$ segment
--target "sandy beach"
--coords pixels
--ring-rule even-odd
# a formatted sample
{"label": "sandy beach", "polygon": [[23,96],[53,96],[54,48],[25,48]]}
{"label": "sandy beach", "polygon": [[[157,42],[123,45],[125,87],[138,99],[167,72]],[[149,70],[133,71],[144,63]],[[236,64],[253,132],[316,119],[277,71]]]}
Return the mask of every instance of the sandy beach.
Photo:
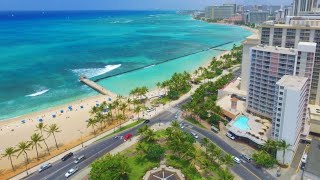
{"label": "sandy beach", "polygon": [[[52,154],[58,154],[81,143],[81,140],[87,140],[93,137],[92,132],[92,128],[87,128],[87,124],[86,120],[88,120],[90,116],[89,112],[92,107],[104,101],[109,103],[116,98],[116,94],[110,92],[110,96],[99,95],[79,100],[45,110],[36,112],[0,122],[0,139],[1,137],[0,151],[2,155],[6,147],[15,147],[19,142],[30,140],[30,136],[35,132],[36,126],[39,122],[40,118],[46,126],[54,123],[58,125],[61,131],[62,132],[56,134],[57,141],[61,145],[61,149]],[[6,158],[2,158],[0,161],[0,171],[5,173],[11,171],[10,161]],[[24,162],[24,157],[22,154],[19,158],[13,157],[13,164],[18,165]],[[159,95],[159,90],[155,88],[146,95],[150,98]],[[55,145],[53,137],[50,137],[46,140],[49,147],[55,150]],[[30,159],[35,159],[36,155],[36,150],[30,150],[29,155]],[[201,67],[207,67],[213,58],[209,58]],[[218,59],[225,54],[229,53],[231,51],[226,51],[215,57]],[[43,155],[46,151],[44,144],[40,151]],[[163,109],[161,106],[161,110],[164,110],[170,107],[166,105]],[[194,86],[190,92],[194,91],[198,87]],[[38,161],[34,160],[34,165],[36,165]],[[71,111],[69,107],[73,107]],[[23,119],[25,122],[21,123]],[[45,158],[41,160],[47,159]]]}

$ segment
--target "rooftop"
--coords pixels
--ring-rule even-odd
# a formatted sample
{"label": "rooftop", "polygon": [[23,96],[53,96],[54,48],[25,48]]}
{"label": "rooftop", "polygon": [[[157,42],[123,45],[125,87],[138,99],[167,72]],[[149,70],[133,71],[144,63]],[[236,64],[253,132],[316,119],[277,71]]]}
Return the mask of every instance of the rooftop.
{"label": "rooftop", "polygon": [[278,47],[272,46],[262,45],[258,45],[251,48],[253,49],[261,51],[266,51],[270,52],[283,54],[296,55],[296,50],[291,48]]}
{"label": "rooftop", "polygon": [[319,172],[320,166],[320,140],[314,138],[312,141],[310,146],[306,164],[305,171],[313,174],[320,177],[320,170]]}
{"label": "rooftop", "polygon": [[314,26],[309,26],[297,25],[281,24],[263,24],[259,26],[262,27],[267,27],[271,28],[272,27],[279,28],[283,28],[298,29],[315,29],[319,30],[320,28],[320,27]]}
{"label": "rooftop", "polygon": [[295,76],[285,75],[277,82],[277,85],[282,86],[284,86],[286,90],[287,89],[296,90],[300,90],[304,87],[307,82],[308,78],[304,77]]}

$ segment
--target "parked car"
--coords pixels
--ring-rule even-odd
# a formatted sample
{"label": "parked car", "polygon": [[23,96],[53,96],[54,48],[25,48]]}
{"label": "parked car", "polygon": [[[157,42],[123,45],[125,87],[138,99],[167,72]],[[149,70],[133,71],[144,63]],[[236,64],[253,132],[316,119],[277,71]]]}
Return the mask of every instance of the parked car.
{"label": "parked car", "polygon": [[251,162],[251,158],[248,156],[244,154],[243,154],[239,157],[241,158],[247,162],[251,163],[249,162]]}
{"label": "parked car", "polygon": [[67,154],[61,158],[62,161],[66,161],[68,159],[73,156],[73,153],[71,152]]}
{"label": "parked car", "polygon": [[131,138],[132,138],[132,134],[128,133],[130,134],[125,135],[124,137],[124,141],[126,141]]}
{"label": "parked car", "polygon": [[178,119],[179,113],[176,113],[175,115],[175,119]]}
{"label": "parked car", "polygon": [[150,122],[151,121],[147,119],[147,120],[144,121],[144,124],[146,124]]}
{"label": "parked car", "polygon": [[39,173],[51,167],[52,167],[51,163],[46,163],[48,164],[45,164],[40,167],[38,171]]}
{"label": "parked car", "polygon": [[306,163],[307,159],[307,154],[304,154],[302,157],[301,161],[302,163]]}
{"label": "parked car", "polygon": [[194,132],[191,132],[191,133],[195,139],[198,139],[198,135]]}
{"label": "parked car", "polygon": [[66,178],[70,177],[72,175],[80,169],[77,167],[73,167],[75,168],[70,169],[65,175]]}
{"label": "parked car", "polygon": [[227,132],[226,135],[228,137],[233,140],[235,140],[235,135],[234,137],[231,133]]}
{"label": "parked car", "polygon": [[82,161],[86,158],[84,155],[82,155],[78,157],[74,162],[76,164],[77,164]]}
{"label": "parked car", "polygon": [[232,156],[235,163],[240,164],[241,162],[242,161],[238,158],[234,156]]}

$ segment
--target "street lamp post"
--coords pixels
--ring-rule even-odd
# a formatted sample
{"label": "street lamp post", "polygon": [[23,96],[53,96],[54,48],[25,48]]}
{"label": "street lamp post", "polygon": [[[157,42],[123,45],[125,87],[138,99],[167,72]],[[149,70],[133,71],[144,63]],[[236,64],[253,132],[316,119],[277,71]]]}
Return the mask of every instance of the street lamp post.
{"label": "street lamp post", "polygon": [[82,136],[83,132],[80,130],[78,130],[80,134],[81,141],[82,149],[84,147],[83,142]]}

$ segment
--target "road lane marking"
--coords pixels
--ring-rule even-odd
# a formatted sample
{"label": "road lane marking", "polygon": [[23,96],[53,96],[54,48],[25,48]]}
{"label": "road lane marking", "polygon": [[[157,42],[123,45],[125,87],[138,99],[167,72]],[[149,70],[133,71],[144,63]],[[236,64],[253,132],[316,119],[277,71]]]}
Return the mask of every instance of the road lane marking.
{"label": "road lane marking", "polygon": [[[260,178],[250,170],[242,164],[240,164],[241,166],[245,168],[245,169],[256,177],[260,180],[263,180]],[[208,138],[211,142],[215,143],[224,153],[231,154],[232,156],[232,154],[227,152],[217,144],[209,138]],[[204,137],[208,137],[204,135],[195,129],[192,130],[196,131],[199,135],[200,134]],[[190,125],[188,122],[184,121],[186,123]],[[231,145],[230,147],[232,148]]]}

